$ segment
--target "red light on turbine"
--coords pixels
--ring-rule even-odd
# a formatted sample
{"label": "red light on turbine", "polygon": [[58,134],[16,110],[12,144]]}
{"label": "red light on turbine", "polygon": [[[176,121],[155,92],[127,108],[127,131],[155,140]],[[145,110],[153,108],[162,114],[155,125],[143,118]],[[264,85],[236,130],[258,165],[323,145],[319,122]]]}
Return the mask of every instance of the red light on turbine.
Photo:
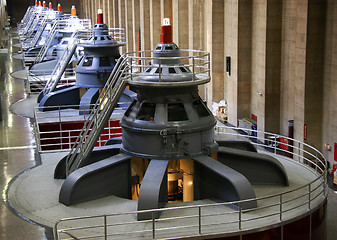
{"label": "red light on turbine", "polygon": [[73,5],[71,9],[71,16],[76,16],[76,9],[74,5]]}
{"label": "red light on turbine", "polygon": [[102,9],[98,9],[97,18],[97,24],[103,24],[103,14]]}
{"label": "red light on turbine", "polygon": [[164,18],[163,21],[163,25],[161,27],[160,43],[164,44],[167,43],[173,43],[172,36],[172,25],[170,25],[170,19],[168,18]]}

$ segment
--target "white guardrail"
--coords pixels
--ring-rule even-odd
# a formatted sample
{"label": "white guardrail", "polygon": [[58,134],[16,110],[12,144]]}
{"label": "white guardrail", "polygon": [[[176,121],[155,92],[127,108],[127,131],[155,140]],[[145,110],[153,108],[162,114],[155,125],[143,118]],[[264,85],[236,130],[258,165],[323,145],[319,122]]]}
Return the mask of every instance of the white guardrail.
{"label": "white guardrail", "polygon": [[[27,93],[29,94],[33,92],[38,92],[42,91],[45,86],[47,82],[51,77],[51,70],[29,70],[28,72],[27,89]],[[74,69],[66,69],[59,83],[59,86],[64,85],[68,85],[73,83],[76,81],[76,77]]]}
{"label": "white guardrail", "polygon": [[[88,105],[72,105],[62,106],[40,107],[36,107],[34,110],[34,118],[35,120],[34,127],[37,149],[40,152],[52,152],[70,150],[82,129],[82,126],[72,129],[64,129],[64,123],[79,122],[85,122],[90,115],[91,109],[95,104],[90,104]],[[97,142],[98,146],[104,146],[107,139],[121,135],[121,126],[116,126],[109,121],[103,132]],[[127,107],[117,107],[112,114],[110,119],[120,120]],[[47,125],[49,124],[53,124],[53,128],[58,130],[45,130],[41,129],[41,125]],[[82,115],[79,115],[79,106],[83,107]],[[130,105],[126,101],[123,106]],[[90,109],[86,109],[89,105]]]}
{"label": "white guardrail", "polygon": [[[141,239],[157,239],[171,237],[196,237],[205,234],[229,234],[258,228],[262,229],[266,226],[281,224],[285,221],[293,219],[304,213],[311,213],[320,206],[327,196],[327,183],[326,179],[327,169],[327,163],[323,155],[316,149],[306,143],[272,133],[251,130],[257,133],[257,137],[248,135],[242,132],[248,130],[234,127],[218,126],[215,129],[217,138],[235,137],[251,141],[259,150],[292,162],[308,169],[317,177],[306,184],[296,188],[276,194],[256,198],[258,208],[251,210],[244,210],[239,206],[250,199],[242,201],[166,208],[141,211],[136,211],[113,214],[69,218],[58,220],[54,227],[55,239]],[[151,212],[153,217],[149,220],[137,221],[136,215],[141,212]],[[279,141],[279,137],[287,138],[289,144]],[[288,150],[279,148],[280,144],[286,145]],[[155,218],[157,212],[161,212],[161,218]],[[233,208],[234,203],[239,208]]]}

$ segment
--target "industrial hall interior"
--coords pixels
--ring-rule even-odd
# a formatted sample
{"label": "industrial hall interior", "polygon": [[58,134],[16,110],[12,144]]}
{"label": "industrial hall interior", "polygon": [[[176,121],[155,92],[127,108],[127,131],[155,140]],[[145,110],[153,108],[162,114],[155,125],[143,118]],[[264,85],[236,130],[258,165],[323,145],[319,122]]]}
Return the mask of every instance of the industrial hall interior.
{"label": "industrial hall interior", "polygon": [[50,240],[73,239],[199,239],[238,240],[337,240],[337,120],[337,52],[337,1],[333,0],[55,0],[48,1],[23,0],[0,0],[0,184],[2,200],[0,204],[0,239]]}

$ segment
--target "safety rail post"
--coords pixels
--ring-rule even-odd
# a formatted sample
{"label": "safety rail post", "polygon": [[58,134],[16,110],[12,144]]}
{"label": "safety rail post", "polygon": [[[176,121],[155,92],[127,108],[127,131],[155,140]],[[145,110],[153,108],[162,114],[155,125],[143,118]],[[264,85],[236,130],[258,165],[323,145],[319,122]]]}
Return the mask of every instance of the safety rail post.
{"label": "safety rail post", "polygon": [[239,221],[239,230],[243,229],[242,228],[242,215],[241,202],[238,203],[239,213],[239,217],[238,215]]}
{"label": "safety rail post", "polygon": [[[324,186],[324,193],[323,191],[324,196],[327,196],[326,188],[327,184],[327,170],[325,170],[324,173],[323,181],[325,182],[323,182]],[[325,168],[327,167],[326,165]]]}
{"label": "safety rail post", "polygon": [[[161,60],[159,57],[158,61],[159,59],[159,65],[158,69],[159,73],[159,83],[161,83],[161,77],[162,71],[161,64]],[[146,66],[145,64],[144,66]]]}
{"label": "safety rail post", "polygon": [[192,82],[196,81],[195,80],[195,60],[193,56],[192,59],[192,74],[193,72],[192,77]]}
{"label": "safety rail post", "polygon": [[274,135],[274,154],[278,153],[277,152],[277,137],[278,136]]}
{"label": "safety rail post", "polygon": [[62,135],[62,130],[63,132],[62,128],[61,115],[61,106],[58,107],[59,117],[59,123],[60,137],[60,149],[62,149],[63,142]]}
{"label": "safety rail post", "polygon": [[311,210],[311,183],[309,183],[308,188],[308,209]]}
{"label": "safety rail post", "polygon": [[198,215],[199,229],[198,228],[199,232],[199,234],[200,236],[202,231],[201,224],[202,224],[201,221],[201,206],[199,206],[198,209]]}
{"label": "safety rail post", "polygon": [[104,239],[107,240],[107,235],[108,237],[107,230],[107,215],[104,215]]}
{"label": "safety rail post", "polygon": [[155,211],[152,211],[152,238],[155,239]]}
{"label": "safety rail post", "polygon": [[129,58],[130,62],[129,65],[130,63],[130,71],[131,79],[131,83],[133,80],[133,71],[132,58]]}
{"label": "safety rail post", "polygon": [[282,219],[283,205],[282,207],[283,203],[283,197],[282,199],[283,195],[282,194],[278,195],[280,196],[280,202],[279,200],[280,206],[280,220],[282,223]]}

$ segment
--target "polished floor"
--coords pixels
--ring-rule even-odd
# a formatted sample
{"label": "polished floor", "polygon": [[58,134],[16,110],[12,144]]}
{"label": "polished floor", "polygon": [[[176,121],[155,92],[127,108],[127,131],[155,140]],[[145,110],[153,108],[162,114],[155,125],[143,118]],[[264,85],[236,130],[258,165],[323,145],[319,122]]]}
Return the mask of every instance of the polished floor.
{"label": "polished floor", "polygon": [[[30,119],[13,114],[10,110],[10,106],[14,103],[20,100],[28,97],[25,91],[25,87],[24,80],[16,79],[12,78],[9,73],[22,68],[21,61],[11,58],[12,46],[11,40],[9,43],[9,53],[5,63],[6,72],[3,72],[0,78],[1,103],[2,109],[1,108],[0,135],[0,185],[2,193],[2,200],[0,206],[0,239],[4,240],[9,239],[53,239],[51,228],[46,228],[19,216],[9,207],[7,200],[7,191],[8,187],[15,177],[22,173],[26,170],[40,164],[40,159],[38,155],[35,151],[33,125]],[[328,225],[328,240],[332,240],[337,239],[337,195],[334,189],[329,189],[327,227]],[[0,64],[4,64],[2,61]]]}

